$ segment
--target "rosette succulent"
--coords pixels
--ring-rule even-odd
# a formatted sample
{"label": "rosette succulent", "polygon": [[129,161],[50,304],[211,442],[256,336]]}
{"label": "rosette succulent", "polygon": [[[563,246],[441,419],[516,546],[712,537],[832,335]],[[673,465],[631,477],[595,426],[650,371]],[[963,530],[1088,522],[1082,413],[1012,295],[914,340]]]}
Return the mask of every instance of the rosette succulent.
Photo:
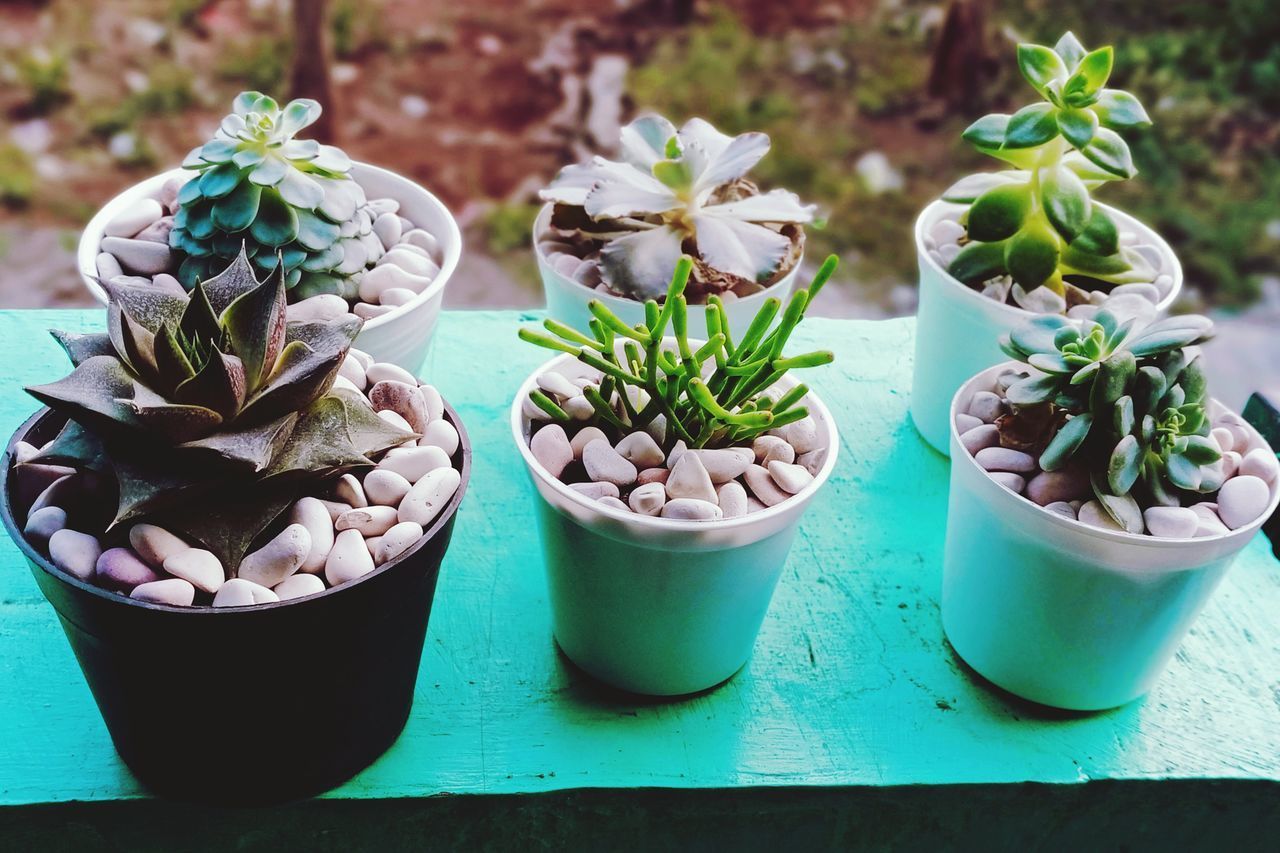
{"label": "rosette succulent", "polygon": [[1104,309],[1083,324],[1057,316],[1040,316],[1005,336],[1000,345],[1006,353],[1038,371],[1008,388],[1007,397],[1015,412],[999,421],[1002,438],[1040,452],[1040,468],[1053,471],[1080,464],[1090,473],[1096,497],[1117,522],[1132,533],[1143,531],[1142,507],[1186,505],[1186,498],[1214,492],[1223,484],[1220,449],[1209,436],[1211,423],[1206,411],[1206,382],[1197,354],[1186,350],[1212,336],[1212,322],[1197,315],[1170,317],[1138,329],[1134,321],[1120,323]]}
{"label": "rosette succulent", "polygon": [[223,119],[213,139],[190,152],[182,166],[197,173],[180,189],[170,244],[182,257],[177,277],[187,288],[222,271],[244,250],[261,276],[281,268],[292,299],[324,293],[354,296],[350,278],[372,261],[367,238],[369,230],[363,189],[350,177],[351,161],[340,149],[295,136],[318,119],[322,107],[315,101],[299,98],[280,108],[274,99],[257,92],[243,92],[235,99],[232,113]]}
{"label": "rosette succulent", "polygon": [[[544,322],[545,332],[521,328],[521,340],[572,355],[603,374],[598,385],[588,385],[583,393],[597,413],[590,422],[617,438],[639,429],[649,429],[662,436],[660,442],[667,452],[680,440],[692,448],[738,446],[765,432],[808,417],[808,409],[800,404],[809,389],[801,383],[775,396],[769,390],[791,370],[831,363],[834,354],[823,350],[788,357],[782,352],[809,305],[837,267],[836,257],[828,257],[808,288],[795,291],[784,310],[778,298],[766,299],[741,341],[733,342],[721,299],[711,296],[706,313],[707,341],[696,345],[689,340],[684,292],[694,266],[691,258],[678,259],[663,305],[652,299],[645,302],[646,322],[630,328],[597,299],[590,302],[592,338],[550,318]],[[568,422],[571,418],[546,393],[535,389],[529,398],[551,421]],[[665,342],[671,327],[675,346]]]}
{"label": "rosette succulent", "polygon": [[969,241],[949,265],[951,275],[975,288],[996,277],[1011,276],[1013,301],[1034,310],[1061,310],[1088,297],[1078,291],[1108,290],[1114,285],[1152,281],[1156,273],[1139,252],[1120,244],[1115,220],[1091,200],[1091,190],[1107,182],[1132,178],[1137,173],[1127,144],[1117,131],[1149,126],[1151,122],[1140,102],[1130,93],[1105,87],[1112,71],[1113,51],[1110,46],[1088,51],[1069,32],[1053,47],[1021,43],[1017,50],[1019,69],[1042,99],[1011,114],[991,114],[977,121],[964,132],[964,138],[980,151],[1010,164],[1014,169],[965,177],[942,195],[944,200],[970,205],[963,218]]}
{"label": "rosette succulent", "polygon": [[644,116],[621,130],[621,162],[596,156],[586,163],[565,167],[540,197],[555,204],[551,226],[600,243],[601,280],[614,291],[637,300],[663,299],[681,255],[690,254],[694,262],[690,289],[700,294],[721,292],[741,283],[767,285],[781,279],[798,261],[803,249],[803,225],[814,220],[814,206],[802,204],[795,194],[779,188],[763,194],[745,176],[770,150],[769,136],[756,132],[729,137],[697,117],[677,129],[661,116]]}
{"label": "rosette succulent", "polygon": [[368,457],[405,441],[410,436],[379,418],[361,394],[332,387],[337,372],[363,322],[351,315],[327,322],[286,322],[284,281],[279,268],[260,283],[243,251],[224,273],[196,284],[188,296],[148,286],[100,281],[109,298],[107,333],[78,335],[54,331],[74,365],[74,372],[59,381],[26,389],[37,399],[70,418],[58,438],[41,452],[40,461],[73,466],[114,485],[116,507],[112,525],[144,519],[187,534],[234,567],[253,540],[290,503],[321,480],[373,463]]}

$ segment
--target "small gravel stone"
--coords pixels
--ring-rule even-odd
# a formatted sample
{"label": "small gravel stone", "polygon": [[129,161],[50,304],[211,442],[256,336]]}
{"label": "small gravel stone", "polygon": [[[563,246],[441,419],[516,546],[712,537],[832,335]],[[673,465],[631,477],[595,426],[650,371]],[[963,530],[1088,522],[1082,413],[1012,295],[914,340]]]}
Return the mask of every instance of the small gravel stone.
{"label": "small gravel stone", "polygon": [[368,392],[369,399],[375,411],[389,410],[395,412],[403,417],[413,432],[421,434],[430,421],[425,398],[416,383],[412,384],[391,380],[382,380],[373,385]]}
{"label": "small gravel stone", "polygon": [[796,456],[796,464],[800,464],[815,477],[825,464],[828,453],[828,447],[822,447]]}
{"label": "small gravel stone", "polygon": [[128,538],[131,546],[138,556],[152,567],[158,569],[163,568],[165,562],[169,557],[189,549],[191,546],[179,537],[156,525],[143,523],[134,525],[130,530]]}
{"label": "small gravel stone", "polygon": [[[17,499],[20,504],[33,503],[56,482],[75,474],[73,469],[63,466],[27,462],[14,467],[13,472],[17,481]],[[48,498],[40,506],[51,505]],[[52,505],[58,505],[55,500]]]}
{"label": "small gravel stone", "polygon": [[670,470],[663,467],[646,468],[640,471],[637,478],[637,484],[642,485],[653,483],[660,483],[665,484],[669,478]]}
{"label": "small gravel stone", "polygon": [[590,420],[595,415],[595,410],[591,403],[583,396],[579,395],[570,398],[562,404],[562,408],[573,420],[582,421]]}
{"label": "small gravel stone", "polygon": [[460,445],[460,438],[456,428],[449,421],[441,419],[431,422],[424,431],[417,445],[421,447],[433,446],[441,448],[447,456],[452,457]]}
{"label": "small gravel stone", "polygon": [[439,244],[435,237],[428,231],[421,229],[413,229],[402,235],[401,242],[420,247],[433,257],[439,256]]}
{"label": "small gravel stone", "polygon": [[110,237],[132,238],[149,225],[165,215],[165,211],[160,202],[151,198],[140,198],[127,205],[104,225],[103,234]]}
{"label": "small gravel stone", "polygon": [[419,388],[427,408],[429,420],[432,422],[442,419],[444,415],[444,404],[443,397],[433,385],[427,384],[421,384]]}
{"label": "small gravel stone", "polygon": [[398,307],[412,301],[417,295],[411,290],[404,288],[392,287],[382,291],[379,297],[379,302],[380,306]]}
{"label": "small gravel stone", "polygon": [[965,228],[953,219],[942,219],[933,225],[929,233],[939,246],[956,243],[965,233]]}
{"label": "small gravel stone", "polygon": [[592,500],[598,500],[603,497],[620,497],[620,491],[617,485],[607,482],[589,482],[568,484],[569,488]]}
{"label": "small gravel stone", "polygon": [[665,465],[668,469],[672,469],[681,457],[688,449],[686,443],[682,440],[677,440],[672,449],[668,454]]}
{"label": "small gravel stone", "polygon": [[1256,520],[1270,503],[1270,489],[1265,481],[1257,476],[1247,475],[1238,475],[1225,482],[1217,496],[1218,514],[1225,525],[1233,530],[1246,526]]}
{"label": "small gravel stone", "polygon": [[47,551],[49,538],[56,532],[66,527],[67,521],[67,514],[62,508],[55,506],[46,506],[29,516],[24,527],[24,536],[33,546],[42,551]]}
{"label": "small gravel stone", "polygon": [[957,431],[959,434],[963,435],[968,431],[976,428],[982,425],[983,421],[972,415],[964,413],[958,413],[955,420]]}
{"label": "small gravel stone", "polygon": [[984,449],[997,447],[999,443],[999,428],[992,424],[984,424],[961,434],[960,443],[968,450],[970,454],[975,456]]}
{"label": "small gravel stone", "polygon": [[603,431],[598,428],[593,426],[588,426],[578,431],[573,437],[571,441],[571,445],[575,459],[581,459],[585,446],[595,440],[608,440]]}
{"label": "small gravel stone", "polygon": [[379,215],[373,224],[373,231],[385,248],[390,249],[400,242],[402,236],[400,218],[393,213],[388,212]]}
{"label": "small gravel stone", "polygon": [[298,570],[307,556],[311,547],[310,534],[305,526],[296,523],[289,525],[258,550],[249,554],[242,559],[235,575],[239,577],[269,588],[274,586]]}
{"label": "small gravel stone", "polygon": [[368,386],[367,379],[364,368],[357,359],[347,355],[340,366],[339,371],[339,376],[345,378],[353,384],[357,390],[363,392]]}
{"label": "small gravel stone", "polygon": [[368,501],[359,480],[353,474],[344,474],[339,479],[334,489],[335,498],[352,508],[362,508],[368,506]]}
{"label": "small gravel stone", "polygon": [[714,484],[722,484],[733,480],[742,475],[748,467],[756,462],[754,449],[743,447],[733,447],[718,449],[701,449],[691,452],[699,458]]}
{"label": "small gravel stone", "polygon": [[343,513],[351,509],[350,505],[342,504],[335,505],[333,514],[325,502],[313,497],[308,496],[300,499],[292,507],[289,518],[290,522],[305,527],[310,537],[311,545],[299,569],[303,573],[316,574],[322,571],[328,552],[332,547],[334,539],[333,522]]}
{"label": "small gravel stone", "polygon": [[631,510],[637,513],[650,516],[658,516],[666,502],[666,492],[662,483],[656,482],[651,482],[640,486],[633,490],[628,499],[628,504]]}
{"label": "small gravel stone", "polygon": [[1280,465],[1274,452],[1269,448],[1256,448],[1245,454],[1238,466],[1239,475],[1256,477],[1269,484],[1275,481],[1280,471]]}
{"label": "small gravel stone", "polygon": [[414,274],[395,264],[386,264],[366,271],[360,277],[358,287],[359,298],[368,304],[377,305],[383,292],[392,289],[405,289],[417,294],[422,293],[431,283],[431,278]]}
{"label": "small gravel stone", "polygon": [[367,382],[374,383],[385,381],[396,381],[416,386],[416,379],[407,371],[397,365],[387,362],[376,362],[366,367]]}
{"label": "small gravel stone", "polygon": [[1235,451],[1229,450],[1224,452],[1220,461],[1223,479],[1228,479],[1240,472],[1240,467],[1243,460],[1242,455]]}
{"label": "small gravel stone", "polygon": [[723,512],[718,505],[705,501],[687,498],[676,498],[666,503],[661,510],[661,517],[684,520],[711,521],[723,519]]}
{"label": "small gravel stone", "polygon": [[218,557],[209,551],[198,548],[189,548],[171,555],[165,560],[163,568],[169,574],[187,581],[200,590],[213,594],[217,592],[225,581],[225,571]]}
{"label": "small gravel stone", "polygon": [[[401,432],[406,433],[405,440],[400,446],[416,446],[417,440],[415,432],[404,417],[398,413],[388,409],[375,412],[378,416]],[[338,377],[335,384],[346,381],[342,377]]]}
{"label": "small gravel stone", "polygon": [[125,271],[134,274],[150,276],[166,272],[172,268],[172,253],[168,245],[151,241],[114,237],[105,237],[101,244],[101,249],[115,257]]}
{"label": "small gravel stone", "polygon": [[287,578],[275,587],[273,591],[281,601],[295,599],[322,592],[326,589],[324,581],[315,574],[299,573]]}
{"label": "small gravel stone", "polygon": [[1217,510],[1217,503],[1203,502],[1188,507],[1192,512],[1196,514],[1198,523],[1195,534],[1196,538],[1219,535],[1224,535],[1230,532],[1219,516]]}
{"label": "small gravel stone", "polygon": [[814,476],[805,468],[801,465],[785,463],[778,460],[772,460],[766,468],[776,484],[784,491],[792,495],[798,494],[814,480]]}
{"label": "small gravel stone", "polygon": [[128,548],[117,547],[104,550],[95,563],[95,579],[98,585],[111,590],[127,594],[135,587],[161,579],[159,575]]}
{"label": "small gravel stone", "polygon": [[451,467],[443,467],[431,471],[417,481],[399,505],[398,521],[412,521],[426,529],[457,491],[461,481],[461,474]]}
{"label": "small gravel stone", "polygon": [[[353,508],[350,504],[338,501],[319,499],[319,503],[323,505],[330,518],[330,525],[343,513]],[[291,521],[298,522],[298,519],[291,519]]]}
{"label": "small gravel stone", "polygon": [[1079,498],[1089,493],[1090,485],[1087,474],[1080,469],[1070,468],[1065,470],[1049,472],[1042,471],[1034,475],[1027,483],[1025,494],[1032,501],[1042,506],[1064,502]]}
{"label": "small gravel stone", "polygon": [[1038,465],[1036,459],[1027,453],[1003,447],[989,447],[979,450],[975,457],[975,461],[987,471],[1002,471],[1023,474],[1027,474],[1038,470]]}
{"label": "small gravel stone", "polygon": [[536,383],[540,389],[563,400],[580,395],[580,389],[572,383],[562,374],[556,371],[547,370],[536,378]]}
{"label": "small gravel stone", "polygon": [[392,506],[370,506],[365,508],[353,509],[339,517],[335,523],[335,529],[340,533],[349,529],[357,530],[365,537],[381,536],[399,521],[397,508]]}
{"label": "small gravel stone", "polygon": [[1210,431],[1210,436],[1224,453],[1235,450],[1236,439],[1235,434],[1229,429],[1225,427],[1215,427]]}
{"label": "small gravel stone", "polygon": [[241,578],[232,578],[225,581],[213,598],[212,607],[237,607],[276,602],[280,600],[278,595],[270,589]]}
{"label": "small gravel stone", "polygon": [[747,486],[758,500],[766,506],[773,506],[787,499],[791,496],[778,486],[766,468],[752,464],[743,475]]}
{"label": "small gravel stone", "polygon": [[363,486],[366,496],[372,504],[395,508],[412,486],[411,482],[396,472],[381,468],[368,472],[363,482]]}
{"label": "small gravel stone", "polygon": [[1123,528],[1111,517],[1097,500],[1090,500],[1081,505],[1078,512],[1078,520],[1089,525],[1103,529],[1124,532]]}
{"label": "small gravel stone", "polygon": [[988,424],[992,423],[1002,412],[1003,403],[1000,397],[994,393],[987,391],[975,393],[968,408],[968,414]]}
{"label": "small gravel stone", "polygon": [[794,462],[796,457],[795,449],[784,440],[776,436],[765,434],[757,437],[752,444],[753,455],[756,463],[767,467],[769,462],[776,459],[783,462]]}
{"label": "small gravel stone", "polygon": [[1020,475],[1015,473],[998,471],[996,472],[990,472],[988,476],[998,484],[1016,493],[1021,494],[1025,487],[1026,483],[1025,479]]}
{"label": "small gravel stone", "polygon": [[364,538],[358,530],[348,529],[337,533],[334,546],[326,560],[325,573],[326,580],[333,586],[354,580],[374,570],[375,566],[374,560],[365,543]]}
{"label": "small gravel stone", "polygon": [[789,443],[797,454],[803,453],[816,449],[818,443],[817,424],[811,415],[800,420],[769,431],[769,434],[783,439]]}
{"label": "small gravel stone", "polygon": [[111,253],[102,252],[97,255],[95,259],[95,268],[100,279],[108,282],[124,274],[119,261]]}
{"label": "small gravel stone", "polygon": [[422,526],[414,522],[405,521],[396,523],[382,535],[374,551],[375,564],[380,566],[400,556],[425,535]]}
{"label": "small gravel stone", "polygon": [[662,464],[665,460],[665,455],[652,436],[642,430],[630,434],[621,439],[615,449],[625,459],[632,463],[638,468],[650,468]]}
{"label": "small gravel stone", "polygon": [[618,498],[610,496],[604,496],[598,500],[598,503],[616,509],[628,512],[632,512],[627,504]]}
{"label": "small gravel stone", "polygon": [[590,442],[583,448],[582,461],[588,475],[594,482],[610,482],[621,487],[635,483],[638,472],[635,465],[625,459],[604,439],[598,439]]}
{"label": "small gravel stone", "polygon": [[348,305],[345,299],[335,294],[323,294],[308,298],[287,306],[287,318],[289,322],[318,322],[331,321],[339,318],[348,313]]}
{"label": "small gravel stone", "polygon": [[1077,520],[1077,513],[1076,509],[1070,502],[1064,501],[1057,501],[1044,504],[1044,508],[1053,513],[1073,520]]}
{"label": "small gravel stone", "polygon": [[[431,472],[443,468],[451,468],[452,464],[449,456],[440,448],[433,446],[412,446],[392,449],[379,463],[378,468],[396,473],[412,483],[416,483]],[[551,427],[545,427],[543,431]]]}
{"label": "small gravel stone", "polygon": [[97,561],[103,551],[95,536],[64,528],[55,532],[50,536],[48,544],[50,558],[55,566],[82,581],[89,581],[93,578]]}
{"label": "small gravel stone", "polygon": [[1195,536],[1200,523],[1200,517],[1189,508],[1175,507],[1153,506],[1143,512],[1144,521],[1148,532],[1153,536],[1174,539],[1188,539]]}
{"label": "small gravel stone", "polygon": [[748,510],[748,498],[745,488],[738,481],[733,481],[720,485],[717,489],[717,502],[725,519],[744,516]]}
{"label": "small gravel stone", "polygon": [[559,478],[564,470],[575,458],[574,450],[563,428],[558,424],[549,424],[535,432],[530,442],[530,450],[537,461],[554,477]]}
{"label": "small gravel stone", "polygon": [[188,581],[178,578],[167,578],[169,579],[156,580],[138,585],[130,592],[129,597],[136,600],[151,603],[182,607],[189,606],[193,603],[195,594],[195,587]]}
{"label": "small gravel stone", "polygon": [[682,498],[699,500],[715,504],[717,499],[713,481],[698,454],[686,451],[677,461],[671,469],[665,485],[667,494],[674,499]]}

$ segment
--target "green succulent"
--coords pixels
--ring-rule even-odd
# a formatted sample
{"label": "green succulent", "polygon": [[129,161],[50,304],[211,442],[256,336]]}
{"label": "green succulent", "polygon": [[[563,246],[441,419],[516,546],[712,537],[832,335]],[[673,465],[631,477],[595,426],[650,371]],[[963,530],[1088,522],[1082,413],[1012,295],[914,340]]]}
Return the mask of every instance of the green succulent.
{"label": "green succulent", "polygon": [[1011,114],[989,114],[971,125],[962,136],[976,148],[1015,167],[1011,170],[979,174],[962,179],[943,194],[943,200],[970,205],[963,218],[969,241],[949,265],[950,274],[973,287],[995,277],[1009,275],[1017,286],[1015,301],[1031,303],[1025,295],[1042,286],[1065,298],[1069,284],[1087,290],[1109,290],[1113,285],[1151,281],[1156,274],[1140,253],[1119,244],[1118,230],[1113,218],[1091,200],[1091,190],[1109,181],[1130,179],[1137,174],[1128,145],[1118,132],[1152,124],[1140,102],[1131,93],[1105,87],[1112,70],[1113,50],[1108,46],[1088,52],[1069,31],[1053,48],[1031,44],[1018,44],[1017,54],[1020,71],[1043,99]]}
{"label": "green succulent", "polygon": [[[598,386],[586,386],[583,394],[596,411],[592,422],[617,439],[625,434],[650,427],[661,417],[661,442],[668,451],[680,440],[692,448],[740,445],[767,431],[808,417],[808,409],[799,404],[809,390],[801,383],[775,397],[767,392],[792,369],[829,364],[835,357],[828,350],[785,356],[782,350],[807,309],[837,267],[837,257],[829,256],[808,288],[795,291],[784,310],[779,299],[767,298],[740,341],[732,341],[722,300],[712,295],[706,313],[707,341],[696,346],[688,340],[686,288],[694,262],[686,255],[679,260],[661,308],[653,298],[645,302],[646,322],[630,328],[597,299],[590,302],[592,338],[550,318],[543,323],[546,332],[521,328],[521,340],[571,355],[604,374]],[[570,417],[545,392],[533,390],[530,400],[552,420],[568,423]],[[670,326],[675,339],[674,348],[663,345]],[[615,343],[622,341],[621,356]]]}
{"label": "green succulent", "polygon": [[188,535],[234,568],[254,538],[287,506],[321,479],[373,464],[369,456],[401,443],[409,436],[378,417],[361,394],[332,387],[334,378],[363,322],[352,315],[328,322],[287,323],[285,288],[280,269],[260,283],[243,252],[224,273],[196,284],[189,295],[174,295],[145,285],[100,282],[109,297],[107,333],[79,335],[53,332],[74,364],[74,372],[56,382],[27,388],[29,393],[70,420],[40,460],[95,472],[115,481],[118,500],[113,525],[145,519]]}
{"label": "green succulent", "polygon": [[353,296],[350,276],[364,268],[369,253],[359,234],[369,230],[359,215],[367,200],[359,184],[350,177],[351,161],[341,149],[294,136],[318,119],[322,107],[315,101],[299,98],[280,108],[274,99],[257,92],[243,92],[235,99],[232,113],[224,118],[214,138],[189,153],[182,167],[198,173],[181,188],[169,244],[181,254],[178,278],[187,289],[225,269],[244,250],[261,276],[282,268],[290,297],[296,300],[324,292]]}
{"label": "green succulent", "polygon": [[[1083,324],[1055,315],[1037,316],[1001,339],[1001,348],[1012,357],[1035,368],[1039,372],[1008,387],[1007,398],[1014,410],[1013,420],[1026,416],[1037,420],[1047,406],[1061,425],[1039,455],[1042,470],[1059,471],[1071,464],[1083,465],[1089,471],[1097,498],[1117,522],[1134,533],[1143,531],[1141,505],[1180,506],[1184,496],[1215,492],[1222,484],[1219,448],[1209,436],[1211,425],[1205,409],[1207,383],[1198,358],[1187,355],[1186,348],[1204,342],[1212,336],[1212,321],[1197,315],[1174,316],[1137,329],[1132,320],[1122,324],[1104,309]],[[1001,429],[1016,429],[1016,423],[1001,424]]]}

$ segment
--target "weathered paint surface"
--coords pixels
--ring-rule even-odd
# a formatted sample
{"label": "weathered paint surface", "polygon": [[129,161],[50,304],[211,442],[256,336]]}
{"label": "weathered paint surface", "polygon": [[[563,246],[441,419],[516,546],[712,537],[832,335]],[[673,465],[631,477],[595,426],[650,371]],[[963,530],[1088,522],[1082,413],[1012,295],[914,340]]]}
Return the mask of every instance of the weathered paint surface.
{"label": "weathered paint surface", "polygon": [[[572,789],[756,789],[744,806],[780,786],[856,789],[884,807],[907,786],[1029,782],[1075,787],[1089,780],[1253,780],[1232,800],[1275,797],[1280,771],[1280,567],[1261,538],[1247,548],[1151,697],[1127,707],[1095,716],[1054,712],[1022,703],[983,684],[948,650],[937,614],[948,466],[917,438],[907,418],[912,322],[809,321],[794,348],[833,347],[838,362],[807,379],[831,407],[842,429],[841,465],[805,519],[754,654],[744,671],[719,689],[682,701],[646,701],[610,692],[573,669],[553,646],[528,484],[509,434],[507,411],[511,393],[544,353],[515,339],[516,311],[445,314],[424,375],[449,397],[466,423],[476,448],[474,476],[441,577],[413,714],[403,737],[382,760],[329,797],[345,799],[414,798],[442,794],[525,795]],[[44,602],[14,546],[0,541],[0,806],[129,799],[143,796],[114,751],[50,607]],[[7,436],[35,407],[17,386],[61,376],[66,365],[44,328],[96,329],[100,312],[0,311],[0,362],[6,366],[0,423]],[[247,749],[285,722],[256,720],[246,704]],[[1041,795],[1010,786],[1032,807]],[[987,786],[969,789],[979,802],[993,796]],[[187,748],[198,765],[200,745],[195,732]]]}

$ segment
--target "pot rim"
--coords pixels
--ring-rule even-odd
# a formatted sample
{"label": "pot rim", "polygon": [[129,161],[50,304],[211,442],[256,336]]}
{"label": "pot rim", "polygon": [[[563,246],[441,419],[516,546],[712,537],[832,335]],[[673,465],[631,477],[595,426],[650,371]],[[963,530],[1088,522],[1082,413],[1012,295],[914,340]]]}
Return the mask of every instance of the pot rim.
{"label": "pot rim", "polygon": [[571,488],[549,472],[536,458],[524,436],[523,401],[536,384],[537,375],[568,362],[579,363],[572,355],[565,354],[546,361],[527,377],[514,397],[510,411],[513,438],[529,471],[562,497],[585,509],[602,514],[606,518],[637,524],[640,529],[650,529],[656,532],[728,531],[748,527],[788,513],[796,506],[811,499],[825,483],[835,468],[840,442],[834,418],[829,410],[811,388],[804,398],[813,418],[824,421],[830,433],[826,459],[812,481],[800,492],[764,510],[733,518],[708,521],[663,518],[610,507]]}
{"label": "pot rim", "polygon": [[[1258,518],[1246,525],[1223,534],[1187,539],[1179,539],[1107,530],[1053,513],[1024,495],[1012,492],[991,479],[988,472],[977,464],[973,455],[960,442],[960,436],[956,421],[961,399],[974,384],[987,379],[993,380],[1007,369],[1025,369],[1026,365],[1020,362],[1009,360],[993,366],[973,376],[961,386],[953,397],[949,410],[949,433],[952,450],[951,464],[966,464],[976,470],[995,491],[988,490],[991,495],[1000,494],[995,500],[1013,501],[1015,505],[1035,510],[1040,517],[1065,530],[1122,545],[1174,550],[1186,547],[1190,543],[1206,545],[1238,539],[1242,548],[1280,506],[1280,485],[1272,485],[1272,495],[1267,508]],[[1245,422],[1246,429],[1264,447],[1270,447],[1253,426]],[[1237,414],[1211,397],[1210,403],[1218,406],[1225,412]]]}
{"label": "pot rim", "polygon": [[[1004,314],[1008,322],[1018,322],[1044,315],[1020,307],[999,302],[962,283],[935,261],[924,246],[925,229],[935,221],[940,211],[954,208],[961,209],[966,206],[938,198],[926,205],[917,217],[914,226],[914,240],[919,262],[929,267],[943,282],[964,294],[960,298],[967,300],[974,306],[996,311]],[[1169,292],[1156,306],[1156,312],[1167,312],[1181,292],[1183,281],[1183,270],[1178,256],[1160,234],[1133,216],[1115,207],[1094,200],[1094,203],[1123,222],[1137,227],[1151,236],[1169,266],[1168,273],[1174,280]]]}
{"label": "pot rim", "polygon": [[[553,268],[541,250],[539,236],[548,224],[553,206],[553,202],[546,202],[535,218],[531,233],[531,237],[535,258],[540,268],[552,274],[575,290],[583,300],[598,299],[608,304],[613,301],[643,306],[645,301],[614,293],[604,293],[562,274]],[[769,297],[776,288],[797,277],[805,258],[804,249],[790,271],[759,292],[744,297],[740,297],[731,303],[725,303],[725,310],[729,311],[732,307],[740,304],[744,307],[760,303]],[[691,310],[705,310],[705,304],[691,304],[687,307]]]}
{"label": "pot rim", "polygon": [[[423,291],[407,302],[380,316],[365,320],[361,330],[375,329],[410,313],[413,309],[429,302],[444,290],[459,265],[462,249],[462,236],[455,217],[449,209],[438,197],[408,177],[379,166],[352,160],[353,179],[360,183],[359,173],[407,182],[424,195],[429,205],[436,207],[443,213],[447,234],[433,234],[441,244],[442,255],[439,273]],[[109,219],[108,212],[142,195],[142,187],[152,184],[159,185],[170,178],[188,176],[192,171],[177,167],[152,176],[127,187],[102,205],[90,220],[82,232],[77,251],[78,271],[83,283],[98,302],[107,305],[106,295],[97,282],[96,258],[99,253],[106,223]]]}
{"label": "pot rim", "polygon": [[27,419],[10,438],[0,463],[0,514],[9,537],[31,562],[59,581],[116,604],[149,610],[188,615],[205,615],[209,617],[221,613],[265,612],[313,601],[342,592],[384,573],[412,557],[441,531],[457,512],[468,486],[471,473],[473,452],[466,430],[456,411],[448,402],[444,401],[445,416],[458,432],[461,461],[459,486],[452,497],[417,542],[402,554],[357,579],[308,595],[276,602],[228,607],[198,606],[177,606],[142,601],[107,590],[62,571],[29,543],[17,523],[9,495],[9,481],[13,468],[13,458],[15,445],[41,420],[48,416],[57,414],[47,407],[42,407]]}

